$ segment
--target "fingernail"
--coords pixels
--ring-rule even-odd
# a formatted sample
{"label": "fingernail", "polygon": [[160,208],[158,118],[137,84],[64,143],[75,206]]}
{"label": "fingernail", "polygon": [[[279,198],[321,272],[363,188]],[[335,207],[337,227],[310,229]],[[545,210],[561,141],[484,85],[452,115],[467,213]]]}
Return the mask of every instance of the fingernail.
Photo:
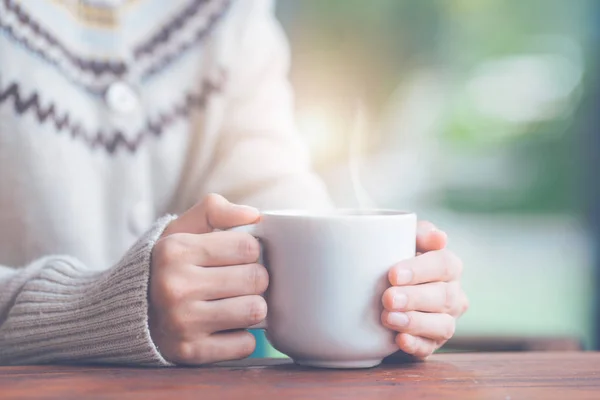
{"label": "fingernail", "polygon": [[416,338],[411,335],[405,334],[404,339],[404,345],[403,349],[406,353],[410,354],[414,354],[416,351]]}
{"label": "fingernail", "polygon": [[258,215],[259,211],[257,208],[251,206],[245,205],[234,204],[234,207],[239,209],[242,210],[249,211]]}
{"label": "fingernail", "polygon": [[404,313],[394,312],[392,312],[388,314],[387,322],[391,325],[395,327],[404,327],[408,325],[409,321],[409,320],[408,316]]}
{"label": "fingernail", "polygon": [[437,228],[433,225],[428,224],[424,225],[420,225],[417,232],[418,236],[423,236],[437,231]]}
{"label": "fingernail", "polygon": [[400,293],[394,295],[392,301],[392,308],[397,310],[405,308],[408,302],[408,298],[406,294],[402,293]]}
{"label": "fingernail", "polygon": [[400,269],[396,271],[396,280],[395,284],[398,285],[404,285],[410,283],[413,277],[413,272],[409,269]]}

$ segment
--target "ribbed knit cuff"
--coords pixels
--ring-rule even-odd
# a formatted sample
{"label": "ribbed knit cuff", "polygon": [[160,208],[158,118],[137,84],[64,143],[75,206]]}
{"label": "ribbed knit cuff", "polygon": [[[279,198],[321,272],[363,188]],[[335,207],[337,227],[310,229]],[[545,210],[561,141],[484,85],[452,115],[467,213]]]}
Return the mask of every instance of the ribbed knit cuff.
{"label": "ribbed knit cuff", "polygon": [[160,354],[151,339],[148,324],[148,307],[147,296],[151,250],[168,224],[175,217],[165,216],[156,222],[152,228],[130,249],[118,264],[106,271],[90,271],[77,260],[70,257],[51,256],[35,262],[44,264],[37,275],[24,285],[0,330],[0,362],[12,364],[32,364],[56,362],[80,362],[130,364],[153,366],[166,366],[170,365]]}

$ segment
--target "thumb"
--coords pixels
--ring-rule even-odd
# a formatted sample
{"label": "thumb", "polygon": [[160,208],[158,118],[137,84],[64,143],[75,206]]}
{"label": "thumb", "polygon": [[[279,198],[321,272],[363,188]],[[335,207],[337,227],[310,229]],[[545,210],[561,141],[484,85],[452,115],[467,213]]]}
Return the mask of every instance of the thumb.
{"label": "thumb", "polygon": [[446,233],[438,229],[431,223],[427,221],[419,221],[417,231],[417,251],[422,253],[430,251],[440,250],[446,247],[447,241],[447,237]]}
{"label": "thumb", "polygon": [[260,218],[260,214],[258,210],[252,207],[234,204],[228,201],[222,196],[215,194],[209,194],[200,202],[195,205],[169,224],[163,235],[164,236],[176,233],[187,233],[198,234],[209,233],[216,229],[228,229],[237,226],[250,224],[255,222]]}

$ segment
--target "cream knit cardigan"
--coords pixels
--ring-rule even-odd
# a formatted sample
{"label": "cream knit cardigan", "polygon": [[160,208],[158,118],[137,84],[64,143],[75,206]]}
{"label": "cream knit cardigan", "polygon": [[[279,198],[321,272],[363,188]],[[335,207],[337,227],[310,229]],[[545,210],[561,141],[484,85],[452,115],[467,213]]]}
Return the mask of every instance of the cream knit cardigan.
{"label": "cream knit cardigan", "polygon": [[150,338],[147,321],[147,288],[151,248],[173,216],[189,207],[210,191],[220,193],[232,201],[264,208],[314,208],[330,205],[325,188],[310,170],[306,150],[294,131],[291,92],[286,78],[288,62],[286,43],[268,0],[124,0],[32,1],[0,0],[0,364],[67,362],[125,363],[144,365],[167,365]]}

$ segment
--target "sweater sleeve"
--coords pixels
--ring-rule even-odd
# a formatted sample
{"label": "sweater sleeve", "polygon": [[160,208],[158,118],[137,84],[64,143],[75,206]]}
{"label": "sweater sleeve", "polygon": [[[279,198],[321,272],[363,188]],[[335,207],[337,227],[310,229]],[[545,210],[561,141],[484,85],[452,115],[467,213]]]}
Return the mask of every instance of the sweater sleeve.
{"label": "sweater sleeve", "polygon": [[39,259],[22,268],[0,266],[0,364],[33,364],[63,362],[110,363],[161,366],[170,365],[160,354],[151,339],[148,326],[147,307],[147,292],[151,251],[164,229],[174,217],[166,216],[161,219],[142,237],[132,247],[117,264],[104,271],[91,270],[76,259],[66,256],[50,256]]}
{"label": "sweater sleeve", "polygon": [[228,82],[225,94],[226,110],[213,165],[203,191],[220,193],[233,202],[252,205],[261,208],[296,208],[311,209],[331,207],[331,202],[324,184],[312,170],[307,147],[295,128],[293,106],[293,93],[287,76],[289,67],[289,48],[284,34],[273,13],[273,2],[268,0],[250,0],[236,3],[233,18],[237,18],[231,58],[228,62]]}

